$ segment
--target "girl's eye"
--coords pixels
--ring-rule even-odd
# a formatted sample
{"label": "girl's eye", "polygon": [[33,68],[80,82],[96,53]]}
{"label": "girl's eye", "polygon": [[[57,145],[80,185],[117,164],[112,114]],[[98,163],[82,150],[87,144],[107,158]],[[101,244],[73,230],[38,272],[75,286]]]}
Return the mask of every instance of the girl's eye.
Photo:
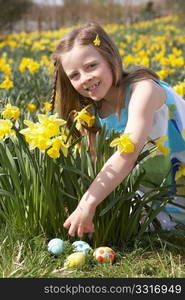
{"label": "girl's eye", "polygon": [[96,64],[94,63],[92,64],[91,64],[87,67],[92,68],[96,66]]}
{"label": "girl's eye", "polygon": [[73,79],[78,76],[78,73],[75,73],[71,75],[70,74],[69,79]]}

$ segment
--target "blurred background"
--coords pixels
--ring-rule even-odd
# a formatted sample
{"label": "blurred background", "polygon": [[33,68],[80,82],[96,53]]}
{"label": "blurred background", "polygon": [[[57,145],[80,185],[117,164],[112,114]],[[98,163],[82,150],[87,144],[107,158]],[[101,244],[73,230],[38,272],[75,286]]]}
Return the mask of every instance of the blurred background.
{"label": "blurred background", "polygon": [[151,1],[145,0],[5,0],[0,0],[0,33],[14,33],[24,31],[26,32],[48,30],[55,30],[63,27],[67,27],[93,20],[99,22],[103,25],[114,23],[128,25],[130,25],[136,22],[144,20],[150,20],[154,18],[175,14],[181,16],[180,20],[184,23],[185,5],[185,0],[155,0]]}

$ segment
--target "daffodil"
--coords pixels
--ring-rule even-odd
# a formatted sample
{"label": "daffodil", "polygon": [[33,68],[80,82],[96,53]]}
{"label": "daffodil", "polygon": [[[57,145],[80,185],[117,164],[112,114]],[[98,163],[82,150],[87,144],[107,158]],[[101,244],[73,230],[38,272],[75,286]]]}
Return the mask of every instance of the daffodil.
{"label": "daffodil", "polygon": [[0,84],[0,88],[9,90],[11,88],[14,86],[13,81],[11,81],[8,77]]}
{"label": "daffodil", "polygon": [[133,55],[129,54],[127,56],[126,54],[123,58],[123,64],[127,66],[128,65],[133,64],[135,61],[135,57]]}
{"label": "daffodil", "polygon": [[151,154],[151,156],[155,156],[156,155],[158,151],[165,155],[165,156],[169,153],[170,149],[170,148],[165,147],[162,143],[164,143],[167,139],[167,137],[165,136],[163,136],[154,141],[158,149]]}
{"label": "daffodil", "polygon": [[95,46],[100,46],[101,41],[100,40],[99,35],[97,33],[95,40],[93,42]]}
{"label": "daffodil", "polygon": [[46,114],[48,114],[50,112],[51,104],[48,102],[44,102],[43,104],[43,108]]}
{"label": "daffodil", "polygon": [[50,116],[43,114],[38,114],[38,118],[41,125],[45,128],[47,132],[49,137],[57,136],[58,135],[60,130],[60,126],[66,124],[66,121],[62,119],[57,118],[57,114],[51,115]]}
{"label": "daffodil", "polygon": [[47,151],[48,156],[50,156],[50,157],[55,159],[60,157],[60,152],[58,148],[52,147],[48,150]]}
{"label": "daffodil", "polygon": [[167,77],[172,73],[173,73],[173,70],[168,67],[164,67],[166,68],[163,68],[159,71],[157,73],[159,77],[163,80]]}
{"label": "daffodil", "polygon": [[7,76],[5,77],[10,77],[11,73],[12,73],[12,69],[10,65],[6,63],[2,62],[2,59],[0,59],[0,70]]}
{"label": "daffodil", "polygon": [[42,151],[46,150],[50,146],[50,142],[48,138],[46,136],[42,136],[41,134],[39,135],[34,135],[34,136],[31,141],[30,144],[30,150],[35,149],[33,148],[38,148]]}
{"label": "daffodil", "polygon": [[76,127],[79,131],[81,129],[81,125],[82,123],[86,123],[88,127],[92,127],[94,124],[95,120],[95,116],[92,116],[86,109],[85,107],[84,109],[83,109],[79,112],[76,113],[76,117],[75,117],[74,121],[77,121],[76,126]]}
{"label": "daffodil", "polygon": [[31,126],[20,131],[20,133],[24,135],[26,140],[26,141],[29,145],[30,150],[32,150],[36,148],[38,148],[42,151],[43,151],[49,148],[51,143],[50,142],[50,138],[48,135],[47,129],[45,128],[39,123],[38,122],[34,124],[34,123],[27,121],[29,122],[25,122]]}
{"label": "daffodil", "polygon": [[39,70],[40,66],[39,63],[38,63],[31,58],[27,58],[23,57],[19,66],[19,71],[21,72],[25,72],[26,68],[27,69],[31,72],[29,73],[35,73]]}
{"label": "daffodil", "polygon": [[185,96],[185,80],[184,82],[180,82],[174,86],[174,89],[179,95],[184,96]]}
{"label": "daffodil", "polygon": [[60,157],[60,150],[62,151],[64,156],[67,157],[68,151],[68,149],[70,145],[68,142],[67,144],[65,143],[66,137],[62,136],[60,136],[53,138],[51,141],[51,147],[47,152],[48,155],[52,158],[56,158]]}
{"label": "daffodil", "polygon": [[45,66],[49,66],[51,62],[48,56],[45,55],[41,57],[40,63],[41,67],[42,65]]}
{"label": "daffodil", "polygon": [[18,119],[20,115],[20,111],[18,107],[14,106],[10,105],[12,104],[8,104],[4,107],[6,108],[2,111],[2,115],[4,119],[7,119],[18,120]]}
{"label": "daffodil", "polygon": [[121,153],[125,152],[128,153],[134,152],[135,146],[132,141],[130,137],[131,133],[123,133],[125,134],[121,134],[119,138],[115,138],[110,144],[110,147],[114,147],[117,146],[118,151]]}
{"label": "daffodil", "polygon": [[184,58],[182,56],[178,57],[173,54],[169,54],[168,56],[169,60],[174,67],[179,68],[184,66]]}
{"label": "daffodil", "polygon": [[28,126],[27,128],[21,130],[20,133],[25,136],[26,141],[29,145],[30,150],[38,148],[42,151],[47,150],[47,154],[52,158],[56,158],[60,157],[60,151],[62,151],[65,157],[67,156],[69,147],[71,142],[71,138],[67,139],[68,130],[59,127],[66,124],[66,121],[57,118],[57,114],[49,116],[42,114],[38,115],[39,122],[34,123],[31,121],[25,119],[24,124]]}
{"label": "daffodil", "polygon": [[175,175],[175,179],[176,181],[183,176],[185,176],[185,166],[181,166],[178,171],[177,171]]}
{"label": "daffodil", "polygon": [[30,112],[35,112],[36,108],[37,108],[35,104],[30,103],[30,104],[27,105],[26,110]]}
{"label": "daffodil", "polygon": [[21,62],[19,66],[19,71],[21,72],[25,72],[25,70],[29,62],[29,59],[27,58],[22,58]]}
{"label": "daffodil", "polygon": [[13,123],[9,120],[2,120],[1,118],[0,123],[0,140],[5,139],[9,137],[14,137],[15,135],[15,131],[11,128],[13,127]]}

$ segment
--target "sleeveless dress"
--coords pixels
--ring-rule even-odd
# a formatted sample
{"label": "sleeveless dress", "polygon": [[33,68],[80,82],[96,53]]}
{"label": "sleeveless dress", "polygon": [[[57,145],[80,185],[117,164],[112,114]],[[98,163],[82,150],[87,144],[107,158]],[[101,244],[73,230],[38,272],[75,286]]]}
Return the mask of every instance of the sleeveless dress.
{"label": "sleeveless dress", "polygon": [[[148,139],[156,139],[161,137],[165,137],[166,141],[163,142],[163,146],[169,149],[168,155],[165,155],[159,151],[157,153],[154,157],[151,156],[144,161],[143,166],[146,172],[139,190],[141,194],[161,184],[165,177],[166,179],[166,184],[185,184],[185,100],[179,95],[166,83],[162,81],[156,81],[163,89],[165,91],[166,97],[164,104],[159,109],[155,111],[153,123]],[[132,89],[132,85],[128,86],[125,101],[125,106],[121,111],[120,119],[118,119],[116,113],[112,114],[105,118],[99,117],[98,113],[96,114],[97,124],[101,127],[105,126],[107,130],[108,135],[111,129],[118,133],[123,133],[127,124],[128,116],[128,107]],[[184,224],[185,226],[185,187],[179,188],[175,187],[170,190],[179,195],[174,198],[173,202],[179,204],[184,207],[184,209],[168,203],[162,210],[169,215],[173,225],[177,223]],[[155,206],[160,204],[160,199],[155,202]]]}

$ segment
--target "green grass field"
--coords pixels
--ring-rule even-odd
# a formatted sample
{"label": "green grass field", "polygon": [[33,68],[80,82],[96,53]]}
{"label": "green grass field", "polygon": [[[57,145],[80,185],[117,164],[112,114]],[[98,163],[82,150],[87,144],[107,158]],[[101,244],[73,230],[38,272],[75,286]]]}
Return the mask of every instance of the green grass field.
{"label": "green grass field", "polygon": [[[135,248],[119,249],[113,248],[116,252],[116,261],[112,264],[102,263],[95,260],[91,254],[87,254],[86,258],[86,262],[82,267],[64,268],[64,262],[67,256],[72,253],[72,249],[70,240],[66,241],[64,251],[60,256],[56,257],[50,254],[47,249],[48,240],[42,235],[31,238],[22,237],[17,234],[11,235],[8,230],[0,234],[0,278],[55,278],[59,277],[66,278],[139,278],[185,278],[185,255],[181,240],[184,239],[184,231],[152,233],[146,235],[142,242]],[[173,243],[176,238],[176,245]],[[181,243],[181,247],[177,244]]]}

